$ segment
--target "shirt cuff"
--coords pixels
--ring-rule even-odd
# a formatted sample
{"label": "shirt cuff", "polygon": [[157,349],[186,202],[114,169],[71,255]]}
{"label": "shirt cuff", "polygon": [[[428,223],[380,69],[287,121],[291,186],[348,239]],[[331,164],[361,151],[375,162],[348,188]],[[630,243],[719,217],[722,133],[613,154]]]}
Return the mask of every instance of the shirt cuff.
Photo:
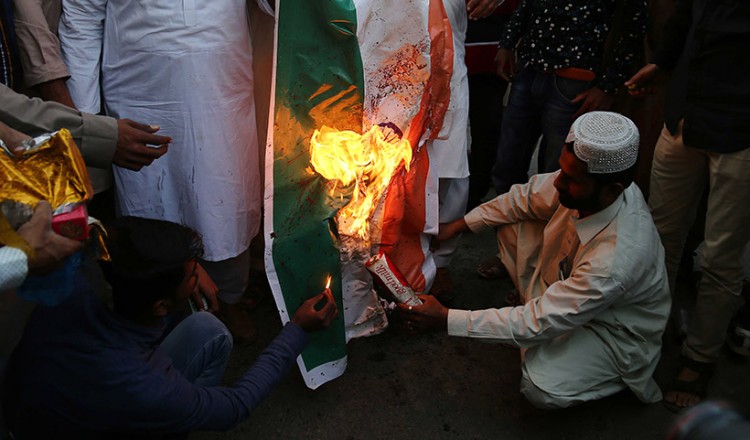
{"label": "shirt cuff", "polygon": [[81,151],[87,165],[92,167],[101,168],[107,168],[111,166],[117,144],[118,136],[118,129],[117,122],[114,118],[82,112],[83,125],[81,139]]}
{"label": "shirt cuff", "polygon": [[289,337],[287,341],[294,352],[298,354],[302,352],[309,342],[309,336],[306,331],[296,324],[290,321],[283,327],[283,328],[281,333]]}
{"label": "shirt cuff", "polygon": [[0,291],[13,289],[21,285],[27,276],[28,270],[28,260],[26,254],[19,249],[7,246],[0,248]]}
{"label": "shirt cuff", "polygon": [[60,79],[66,79],[70,77],[69,73],[63,62],[52,62],[36,66],[33,70],[24,71],[24,77],[26,86],[30,88],[49,81]]}
{"label": "shirt cuff", "polygon": [[470,336],[469,331],[469,315],[471,311],[454,309],[449,309],[448,313],[447,324],[448,335],[453,336],[460,336],[465,337]]}
{"label": "shirt cuff", "polygon": [[468,213],[464,216],[464,220],[471,231],[475,233],[487,228],[483,220],[482,214],[479,207],[474,209]]}

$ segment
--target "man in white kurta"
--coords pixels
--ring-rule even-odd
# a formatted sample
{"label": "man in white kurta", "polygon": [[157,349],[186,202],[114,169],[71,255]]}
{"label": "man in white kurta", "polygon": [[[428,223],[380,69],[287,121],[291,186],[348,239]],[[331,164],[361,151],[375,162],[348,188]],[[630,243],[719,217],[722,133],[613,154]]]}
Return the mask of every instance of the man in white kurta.
{"label": "man in white kurta", "polygon": [[[157,0],[138,2],[123,0],[64,0],[59,34],[65,61],[71,75],[68,86],[76,106],[83,111],[98,113],[101,107],[111,117],[148,121],[161,127],[161,133],[173,138],[169,153],[139,173],[114,166],[118,214],[168,220],[192,227],[202,234],[205,246],[204,266],[219,287],[219,298],[228,306],[239,302],[247,283],[248,265],[247,250],[251,239],[259,230],[261,202],[258,144],[254,108],[251,39],[246,17],[246,0],[183,1]],[[265,0],[258,0],[259,4],[267,13],[273,13]]]}
{"label": "man in white kurta", "polygon": [[[503,262],[522,297],[522,306],[474,311],[445,309],[427,295],[423,306],[400,306],[407,318],[407,326],[419,327],[445,326],[450,335],[488,339],[522,347],[522,391],[533,405],[545,408],[558,408],[604,397],[629,387],[643,402],[655,402],[662,396],[651,376],[659,359],[662,333],[669,313],[670,299],[662,245],[640,190],[631,182],[637,153],[637,129],[626,117],[609,112],[593,112],[580,117],[574,125],[560,159],[561,171],[535,176],[526,185],[516,185],[507,193],[471,211],[461,220],[441,227],[440,239],[464,230],[478,231],[490,227],[498,227],[498,241]],[[617,123],[622,125],[622,137],[618,131]]]}
{"label": "man in white kurta", "polygon": [[[468,131],[468,116],[469,98],[467,69],[465,63],[465,38],[468,20],[465,0],[443,0],[443,5],[451,26],[453,47],[453,70],[450,82],[450,100],[438,138],[427,143],[430,165],[430,180],[438,182],[438,204],[437,215],[439,223],[446,223],[462,217],[465,212],[468,199],[469,182],[468,155],[469,136]],[[439,249],[433,250],[432,255],[436,269],[436,277],[430,291],[442,301],[449,301],[453,295],[453,285],[448,269],[453,256],[458,248],[459,236],[443,243]]]}

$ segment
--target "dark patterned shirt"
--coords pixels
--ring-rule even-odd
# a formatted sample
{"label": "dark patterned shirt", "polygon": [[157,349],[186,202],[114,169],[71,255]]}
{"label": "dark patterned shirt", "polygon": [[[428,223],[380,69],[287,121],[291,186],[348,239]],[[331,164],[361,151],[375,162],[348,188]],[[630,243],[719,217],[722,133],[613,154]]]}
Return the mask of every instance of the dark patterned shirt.
{"label": "dark patterned shirt", "polygon": [[[647,23],[648,0],[523,0],[511,17],[498,47],[512,49],[518,44],[519,66],[529,66],[548,71],[566,67],[575,67],[591,70],[597,73],[596,86],[609,93],[615,93],[630,74],[636,61],[636,56],[642,49]],[[614,23],[616,14],[622,14],[617,18],[621,27],[616,33],[617,41],[612,42],[607,67],[602,70],[605,42]],[[623,3],[618,8],[618,1]]]}

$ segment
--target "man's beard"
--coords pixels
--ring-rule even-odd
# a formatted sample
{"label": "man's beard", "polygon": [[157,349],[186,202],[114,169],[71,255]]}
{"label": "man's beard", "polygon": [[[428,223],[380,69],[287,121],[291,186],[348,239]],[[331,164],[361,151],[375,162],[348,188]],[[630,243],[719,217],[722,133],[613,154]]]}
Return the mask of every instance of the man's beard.
{"label": "man's beard", "polygon": [[599,202],[600,190],[595,191],[589,196],[585,198],[575,198],[571,195],[569,193],[558,190],[558,194],[560,203],[567,208],[576,210],[587,213],[597,211],[599,207]]}

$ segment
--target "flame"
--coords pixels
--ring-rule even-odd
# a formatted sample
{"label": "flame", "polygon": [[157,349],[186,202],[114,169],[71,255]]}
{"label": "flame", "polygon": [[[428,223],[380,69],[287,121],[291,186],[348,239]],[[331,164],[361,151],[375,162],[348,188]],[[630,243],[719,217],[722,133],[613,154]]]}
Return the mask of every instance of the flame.
{"label": "flame", "polygon": [[398,139],[396,135],[387,135],[382,127],[376,125],[362,135],[352,131],[340,131],[325,125],[314,132],[311,139],[311,163],[315,171],[330,181],[339,181],[331,187],[330,195],[343,197],[343,190],[339,189],[339,182],[342,187],[354,186],[351,200],[339,212],[339,230],[343,235],[357,236],[363,239],[369,239],[369,220],[376,209],[396,170],[403,164],[408,171],[412,156],[412,148],[407,140]]}
{"label": "flame", "polygon": [[327,277],[325,289],[329,289],[330,287],[332,278],[330,274]]}

